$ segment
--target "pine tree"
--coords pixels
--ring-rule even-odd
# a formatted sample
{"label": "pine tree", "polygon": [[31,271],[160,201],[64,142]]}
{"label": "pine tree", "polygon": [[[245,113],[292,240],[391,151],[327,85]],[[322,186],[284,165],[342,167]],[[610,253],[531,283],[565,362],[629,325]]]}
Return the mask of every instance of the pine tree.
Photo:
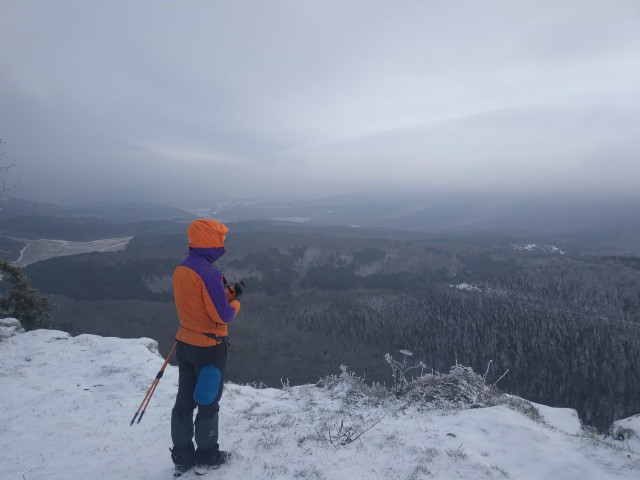
{"label": "pine tree", "polygon": [[0,273],[2,276],[2,283],[7,289],[2,291],[2,296],[0,296],[0,314],[16,318],[21,322],[25,330],[32,330],[40,328],[49,328],[52,322],[48,314],[48,312],[58,307],[31,285],[28,278],[20,268],[16,267],[5,261],[0,260]]}

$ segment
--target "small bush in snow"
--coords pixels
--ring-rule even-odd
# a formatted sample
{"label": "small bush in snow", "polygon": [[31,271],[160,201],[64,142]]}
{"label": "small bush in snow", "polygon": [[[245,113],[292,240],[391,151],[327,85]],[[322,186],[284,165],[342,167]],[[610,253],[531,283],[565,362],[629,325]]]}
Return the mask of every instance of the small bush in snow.
{"label": "small bush in snow", "polygon": [[475,372],[469,367],[456,365],[446,374],[426,374],[414,379],[407,384],[403,397],[413,402],[428,404],[440,408],[450,408],[457,409],[484,406],[498,394],[496,390],[487,386],[483,377]]}
{"label": "small bush in snow", "polygon": [[489,405],[503,405],[529,418],[535,422],[540,424],[544,423],[544,419],[537,407],[527,400],[517,397],[509,395],[499,395],[489,402]]}
{"label": "small bush in snow", "polygon": [[[457,364],[447,373],[427,373],[411,379],[407,379],[407,372],[413,369],[425,369],[422,363],[411,366],[406,358],[411,356],[411,352],[401,351],[404,357],[402,361],[395,361],[391,355],[387,354],[385,359],[392,369],[393,384],[390,389],[378,383],[369,386],[364,379],[349,371],[345,365],[341,366],[342,374],[328,376],[320,380],[317,385],[328,389],[334,399],[340,399],[347,405],[361,404],[395,408],[399,399],[403,402],[402,409],[411,404],[421,407],[455,410],[503,405],[516,411],[538,423],[544,423],[544,419],[539,411],[532,403],[518,397],[507,395],[496,388],[495,383],[488,385],[485,376],[478,374],[468,367]],[[340,443],[339,437],[349,429],[340,423],[329,426],[324,424],[318,432],[318,437],[327,443]]]}
{"label": "small bush in snow", "polygon": [[333,396],[342,398],[345,403],[350,404],[361,402],[368,404],[380,405],[395,398],[400,398],[411,403],[421,404],[439,408],[458,409],[485,406],[501,395],[496,389],[486,385],[483,377],[468,367],[455,365],[448,374],[424,374],[411,380],[406,380],[406,370],[402,371],[396,367],[400,384],[395,383],[391,389],[377,383],[369,386],[362,378],[348,371],[347,366],[341,366],[342,374],[338,376],[333,375],[323,378],[318,382],[318,386],[327,388],[332,391]]}
{"label": "small bush in snow", "polygon": [[381,422],[385,418],[386,414],[378,418],[369,418],[362,415],[352,415],[346,423],[344,418],[335,424],[330,420],[323,422],[316,430],[317,438],[323,442],[327,446],[331,445],[337,448],[352,443]]}
{"label": "small bush in snow", "polygon": [[347,370],[349,368],[342,364],[340,367],[342,372],[340,375],[330,375],[319,380],[317,385],[328,389],[334,397],[338,396],[342,398],[345,403],[350,404],[356,403],[362,401],[367,404],[378,405],[388,398],[389,394],[388,390],[377,382],[372,385],[368,385],[364,379]]}
{"label": "small bush in snow", "polygon": [[392,355],[387,353],[385,356],[385,360],[390,366],[392,370],[393,390],[397,397],[401,397],[409,383],[407,377],[407,373],[412,370],[416,369],[420,369],[422,377],[424,371],[425,365],[421,362],[415,365],[409,365],[408,361],[408,357],[414,356],[412,352],[407,350],[399,350],[403,357],[402,361],[395,360]]}
{"label": "small bush in snow", "polygon": [[455,460],[456,462],[467,459],[467,455],[462,448],[462,444],[455,449],[445,449],[445,453],[451,458]]}

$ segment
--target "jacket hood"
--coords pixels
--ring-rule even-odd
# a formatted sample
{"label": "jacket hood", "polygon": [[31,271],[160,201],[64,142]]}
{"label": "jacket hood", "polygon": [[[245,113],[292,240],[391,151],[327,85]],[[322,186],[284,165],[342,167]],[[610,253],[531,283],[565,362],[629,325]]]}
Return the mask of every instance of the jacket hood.
{"label": "jacket hood", "polygon": [[229,228],[220,222],[210,219],[197,219],[190,224],[188,228],[187,233],[189,240],[189,247],[199,249],[206,248],[224,248],[224,241]]}

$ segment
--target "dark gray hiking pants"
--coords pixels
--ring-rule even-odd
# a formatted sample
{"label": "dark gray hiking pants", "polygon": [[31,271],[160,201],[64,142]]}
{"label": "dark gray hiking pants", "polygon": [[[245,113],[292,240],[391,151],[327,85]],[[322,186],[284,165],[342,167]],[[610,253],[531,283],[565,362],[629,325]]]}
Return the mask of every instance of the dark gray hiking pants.
{"label": "dark gray hiking pants", "polygon": [[[210,347],[197,347],[177,341],[176,354],[179,371],[179,379],[178,392],[171,419],[171,433],[174,446],[180,449],[188,447],[194,437],[193,411],[198,406],[198,411],[195,421],[195,441],[199,450],[218,449],[218,419],[219,403],[223,390],[223,384],[226,365],[228,344],[226,342]],[[206,381],[205,375],[201,375],[204,368],[211,365],[220,372],[219,386]],[[194,392],[197,386],[202,398],[203,385],[207,385],[205,393],[209,395],[213,402],[204,404],[198,404],[194,398]],[[211,371],[209,366],[204,372]],[[201,385],[197,384],[200,378]]]}

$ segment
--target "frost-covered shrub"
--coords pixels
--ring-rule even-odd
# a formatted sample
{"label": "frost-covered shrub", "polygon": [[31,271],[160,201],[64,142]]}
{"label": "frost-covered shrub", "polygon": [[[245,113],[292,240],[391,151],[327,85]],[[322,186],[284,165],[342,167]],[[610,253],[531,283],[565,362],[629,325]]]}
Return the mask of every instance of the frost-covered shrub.
{"label": "frost-covered shrub", "polygon": [[[403,402],[403,407],[410,404],[423,408],[460,409],[487,407],[502,405],[514,410],[538,423],[544,423],[544,419],[539,410],[530,402],[521,398],[505,394],[496,388],[495,384],[486,384],[486,377],[475,372],[469,367],[458,365],[453,366],[448,373],[429,373],[407,380],[406,372],[413,368],[423,368],[422,362],[410,368],[406,360],[409,355],[402,351],[405,359],[400,362],[393,360],[390,355],[386,355],[385,359],[392,369],[394,384],[390,387],[376,383],[370,385],[362,378],[349,371],[345,365],[341,366],[342,373],[338,375],[331,375],[321,379],[316,386],[328,389],[332,398],[341,400],[347,405],[361,404],[388,407],[398,406],[397,401]],[[328,432],[323,437],[329,437]]]}
{"label": "frost-covered shrub", "polygon": [[446,374],[435,373],[422,375],[407,383],[403,397],[412,402],[427,404],[440,408],[451,408],[456,409],[486,406],[488,402],[499,394],[496,390],[488,386],[482,376],[474,372],[471,368],[460,365],[456,365]]}
{"label": "frost-covered shrub", "polygon": [[495,389],[487,386],[483,377],[474,372],[471,368],[457,365],[448,374],[425,374],[404,383],[399,395],[399,391],[395,386],[390,389],[378,383],[369,385],[360,377],[348,371],[347,366],[341,366],[342,374],[328,376],[318,381],[318,386],[328,388],[334,398],[340,398],[347,403],[351,404],[359,402],[378,405],[384,402],[396,398],[409,402],[437,408],[451,408],[455,409],[479,407],[488,405],[490,400],[495,404],[496,398],[502,395]]}
{"label": "frost-covered shrub", "polygon": [[500,394],[489,401],[488,405],[492,406],[495,405],[503,405],[529,418],[537,423],[544,423],[544,419],[538,408],[530,402],[522,398],[504,394]]}
{"label": "frost-covered shrub", "polygon": [[[407,350],[399,350],[403,357],[401,361],[396,360],[389,354],[385,355],[385,360],[389,365],[392,371],[393,384],[392,389],[395,395],[410,402],[442,408],[468,408],[486,405],[488,400],[497,395],[497,390],[492,386],[487,386],[485,377],[474,372],[471,368],[457,364],[446,374],[434,373],[424,374],[425,365],[421,361],[411,366],[407,360],[414,354]],[[410,380],[406,377],[409,371],[420,368],[420,375]]]}
{"label": "frost-covered shrub", "polygon": [[351,417],[345,422],[344,418],[340,419],[337,423],[333,424],[333,419],[328,419],[321,423],[316,429],[317,439],[321,441],[327,445],[331,445],[337,448],[354,442],[380,422],[382,418],[376,419],[369,424],[367,422],[368,419],[361,415]]}
{"label": "frost-covered shrub", "polygon": [[345,403],[349,404],[361,402],[368,404],[378,405],[384,401],[389,395],[389,391],[382,385],[378,383],[368,385],[363,378],[356,375],[352,372],[349,372],[347,366],[341,365],[342,374],[338,375],[330,375],[323,378],[318,381],[317,386],[327,388],[330,392],[333,398],[341,398]]}
{"label": "frost-covered shrub", "polygon": [[421,362],[415,365],[409,365],[408,358],[413,356],[412,352],[408,350],[399,350],[403,357],[402,361],[395,360],[392,355],[387,353],[385,356],[385,360],[389,365],[392,371],[393,387],[394,392],[398,397],[402,396],[409,383],[407,376],[408,372],[415,369],[420,369],[422,375],[425,368],[425,365]]}

